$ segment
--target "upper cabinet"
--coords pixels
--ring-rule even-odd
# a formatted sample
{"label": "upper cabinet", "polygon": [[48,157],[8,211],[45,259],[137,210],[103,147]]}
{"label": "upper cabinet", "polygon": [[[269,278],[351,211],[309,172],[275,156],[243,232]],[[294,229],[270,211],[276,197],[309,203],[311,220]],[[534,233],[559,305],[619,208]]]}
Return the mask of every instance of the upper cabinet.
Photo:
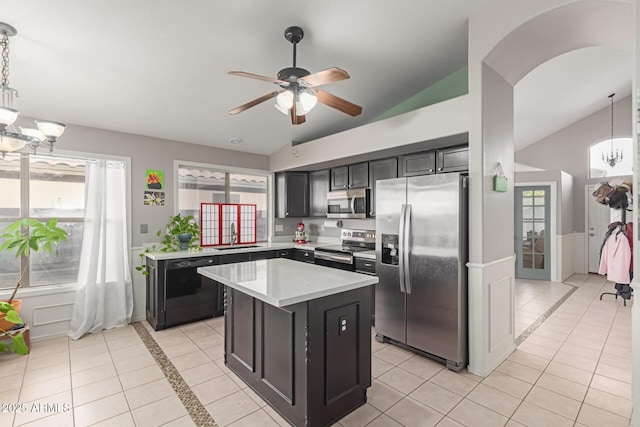
{"label": "upper cabinet", "polygon": [[468,146],[464,146],[460,147],[455,147],[437,150],[437,173],[449,172],[466,171],[468,170],[469,154]]}
{"label": "upper cabinet", "polygon": [[330,189],[330,172],[328,168],[323,170],[315,171],[309,173],[310,199],[309,216],[326,217],[327,213],[327,194]]}
{"label": "upper cabinet", "polygon": [[457,146],[435,150],[427,151],[399,157],[399,176],[405,177],[410,176],[438,173],[455,172],[468,171],[468,146]]}
{"label": "upper cabinet", "polygon": [[369,173],[370,203],[370,210],[369,217],[375,217],[376,208],[375,203],[376,198],[375,193],[376,181],[385,179],[396,178],[398,177],[398,159],[394,157],[369,162]]}
{"label": "upper cabinet", "polygon": [[352,188],[366,188],[369,184],[369,166],[368,162],[347,165],[331,169],[331,191],[338,190],[342,190]]}
{"label": "upper cabinet", "polygon": [[399,176],[404,177],[429,174],[435,173],[436,167],[436,151],[426,151],[428,152],[423,152],[399,157]]}
{"label": "upper cabinet", "polygon": [[305,217],[309,216],[309,174],[306,172],[284,172],[276,174],[276,218],[299,217]]}

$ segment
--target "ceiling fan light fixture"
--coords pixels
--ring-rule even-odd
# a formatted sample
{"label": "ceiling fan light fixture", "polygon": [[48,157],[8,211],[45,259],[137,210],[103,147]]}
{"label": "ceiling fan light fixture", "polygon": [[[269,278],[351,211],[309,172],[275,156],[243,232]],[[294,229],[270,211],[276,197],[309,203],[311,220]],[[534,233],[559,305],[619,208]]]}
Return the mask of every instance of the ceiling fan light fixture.
{"label": "ceiling fan light fixture", "polygon": [[289,115],[289,109],[284,108],[277,103],[273,106],[279,111],[286,115]]}
{"label": "ceiling fan light fixture", "polygon": [[302,105],[302,109],[307,112],[311,111],[315,106],[317,103],[317,97],[314,95],[306,91],[302,91],[298,96],[299,103]]}
{"label": "ceiling fan light fixture", "polygon": [[[292,91],[288,90],[285,90],[277,95],[276,99],[277,103],[277,105],[283,109],[288,110],[293,106],[294,95]],[[287,112],[284,113],[287,114]]]}

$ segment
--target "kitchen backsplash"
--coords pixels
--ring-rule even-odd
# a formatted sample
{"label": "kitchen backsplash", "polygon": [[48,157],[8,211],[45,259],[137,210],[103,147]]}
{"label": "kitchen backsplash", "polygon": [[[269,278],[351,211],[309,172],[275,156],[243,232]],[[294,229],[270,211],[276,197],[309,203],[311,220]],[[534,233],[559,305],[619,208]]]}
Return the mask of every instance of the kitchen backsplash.
{"label": "kitchen backsplash", "polygon": [[[276,231],[274,236],[294,236],[297,226],[301,221],[305,225],[305,229],[309,231],[312,241],[314,236],[328,237],[335,238],[340,238],[340,228],[323,227],[327,219],[323,218],[289,218],[281,219],[275,218],[275,225],[283,225],[283,231]],[[344,219],[342,228],[362,229],[371,230],[375,230],[375,219]],[[328,220],[334,222],[337,220]]]}

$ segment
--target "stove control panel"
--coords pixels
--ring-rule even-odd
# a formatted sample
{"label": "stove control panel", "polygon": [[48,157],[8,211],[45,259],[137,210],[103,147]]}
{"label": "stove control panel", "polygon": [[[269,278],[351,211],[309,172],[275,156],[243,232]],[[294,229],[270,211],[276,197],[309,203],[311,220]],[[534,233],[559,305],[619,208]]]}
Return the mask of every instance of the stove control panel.
{"label": "stove control panel", "polygon": [[375,243],[376,234],[375,230],[362,230],[346,229],[342,229],[341,236],[342,240],[362,242],[371,243]]}

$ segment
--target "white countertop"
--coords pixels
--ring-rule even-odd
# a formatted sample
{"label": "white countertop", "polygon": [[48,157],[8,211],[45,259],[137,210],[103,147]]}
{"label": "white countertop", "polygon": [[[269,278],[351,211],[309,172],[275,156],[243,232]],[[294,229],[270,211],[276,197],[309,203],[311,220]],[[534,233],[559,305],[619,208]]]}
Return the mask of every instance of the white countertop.
{"label": "white countertop", "polygon": [[346,271],[282,258],[245,262],[197,268],[198,273],[224,284],[274,306],[282,307],[371,285],[378,283],[378,278],[374,276]]}
{"label": "white countertop", "polygon": [[230,254],[254,252],[272,250],[295,248],[313,250],[317,247],[322,246],[330,246],[332,243],[320,242],[308,242],[305,244],[296,244],[293,241],[289,242],[280,242],[262,243],[243,245],[238,245],[233,247],[227,246],[222,246],[223,250],[218,247],[205,247],[198,251],[194,251],[158,252],[150,252],[145,255],[153,260],[167,260],[187,258],[193,258],[206,256]]}

